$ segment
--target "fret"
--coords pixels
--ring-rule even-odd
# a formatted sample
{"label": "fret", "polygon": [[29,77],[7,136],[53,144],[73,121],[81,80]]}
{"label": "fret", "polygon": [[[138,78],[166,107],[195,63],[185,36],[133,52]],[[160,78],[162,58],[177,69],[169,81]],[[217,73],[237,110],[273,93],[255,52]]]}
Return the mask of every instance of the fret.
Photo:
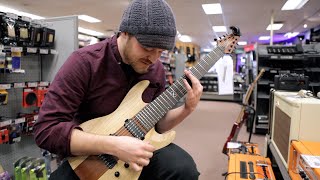
{"label": "fret", "polygon": [[151,113],[149,109],[148,108],[148,107],[147,105],[144,109],[146,113],[148,116],[148,118],[156,119],[158,118],[154,116],[152,112]]}
{"label": "fret", "polygon": [[150,123],[146,117],[147,117],[147,116],[144,111],[140,111],[142,117],[148,125],[148,126],[152,127],[152,123],[151,125]]}
{"label": "fret", "polygon": [[[177,83],[174,83],[172,86],[176,88],[178,93],[180,97],[182,97],[186,94],[182,91],[181,91],[179,87],[177,87]],[[180,91],[180,95],[179,93]]]}
{"label": "fret", "polygon": [[[171,99],[167,94],[168,91],[165,91],[163,94],[167,99],[168,97],[167,102],[171,102],[173,107],[175,103],[171,101]],[[171,105],[169,103],[168,106],[169,104],[169,109],[171,109]],[[169,88],[168,87],[168,89],[169,89]]]}
{"label": "fret", "polygon": [[[183,79],[187,79],[185,74],[177,80],[160,95],[153,101],[143,108],[136,116],[139,121],[145,129],[149,130],[153,128],[156,123],[171,109],[172,109],[181,98],[187,94],[187,90],[184,84]],[[190,73],[194,76],[199,79],[223,56],[223,50],[218,46],[215,50],[211,52],[201,59],[194,67],[190,69]]]}
{"label": "fret", "polygon": [[[161,112],[161,116],[163,114],[164,115],[166,113],[164,113],[166,110],[162,108],[163,107],[159,104],[158,103],[157,101],[159,100],[160,101],[159,99],[156,99],[152,102],[154,102],[163,110],[159,112]],[[159,103],[160,103],[160,102],[159,101]],[[156,107],[157,107],[157,106],[156,105]],[[159,108],[158,107],[158,109],[159,109]]]}
{"label": "fret", "polygon": [[186,87],[185,89],[184,81],[183,83],[182,79],[185,78],[185,75],[184,77],[180,79],[177,81],[176,80],[176,84],[180,86],[181,88],[182,90],[183,88],[183,93],[186,94],[187,92]]}
{"label": "fret", "polygon": [[[164,96],[160,95],[159,98],[161,98],[165,101],[161,103],[165,106],[161,106],[164,107],[166,111],[170,110],[170,108],[168,107],[169,106],[163,103],[167,101],[162,97]],[[163,94],[164,94],[164,93],[163,92]]]}
{"label": "fret", "polygon": [[152,111],[156,114],[158,115],[156,117],[159,119],[163,118],[162,117],[162,116],[160,113],[159,115],[157,109],[152,108],[156,106],[152,104],[151,104],[149,108],[151,108]]}
{"label": "fret", "polygon": [[[136,115],[136,116],[139,120],[139,122],[143,125],[146,130],[147,128],[147,130],[152,128],[144,119],[142,115],[141,116],[141,112]],[[143,120],[143,124],[142,122]]]}

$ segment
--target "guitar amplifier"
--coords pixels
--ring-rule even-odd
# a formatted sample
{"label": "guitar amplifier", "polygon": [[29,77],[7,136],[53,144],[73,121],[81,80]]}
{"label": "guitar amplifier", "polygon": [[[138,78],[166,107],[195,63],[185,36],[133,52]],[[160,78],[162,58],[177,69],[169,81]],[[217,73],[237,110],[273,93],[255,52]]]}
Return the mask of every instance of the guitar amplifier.
{"label": "guitar amplifier", "polygon": [[229,159],[228,168],[227,179],[230,180],[258,179],[271,180],[275,180],[275,177],[272,168],[271,162],[269,158],[264,158],[266,157],[256,155],[240,154],[230,154]]}
{"label": "guitar amplifier", "polygon": [[308,89],[309,85],[309,77],[302,74],[297,74],[293,73],[291,74],[287,74],[275,75],[274,78],[274,83],[275,87],[273,87],[277,90],[283,90],[294,91],[298,91],[302,89]]}
{"label": "guitar amplifier", "polygon": [[320,178],[320,142],[297,141],[296,141],[292,141],[290,151],[289,165],[288,168],[289,174],[292,180],[302,180],[306,179],[311,180],[319,180]]}
{"label": "guitar amplifier", "polygon": [[297,92],[273,91],[273,104],[271,104],[272,112],[270,126],[270,132],[271,142],[274,146],[276,151],[285,167],[288,167],[288,163],[290,146],[290,142],[293,140],[320,141],[319,129],[320,125],[319,116],[320,118],[320,100],[312,97],[307,98],[303,98],[299,97]]}

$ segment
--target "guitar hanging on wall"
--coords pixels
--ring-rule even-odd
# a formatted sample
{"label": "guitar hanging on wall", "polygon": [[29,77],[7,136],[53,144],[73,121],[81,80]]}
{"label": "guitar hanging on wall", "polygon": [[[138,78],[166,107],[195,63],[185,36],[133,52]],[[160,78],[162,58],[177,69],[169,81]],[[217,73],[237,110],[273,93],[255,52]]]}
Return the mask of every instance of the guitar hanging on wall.
{"label": "guitar hanging on wall", "polygon": [[229,142],[233,142],[237,141],[238,134],[243,124],[247,118],[248,114],[244,111],[246,111],[246,107],[247,105],[255,85],[261,77],[265,71],[265,69],[261,69],[258,75],[255,79],[251,84],[248,89],[246,93],[242,108],[238,116],[236,121],[235,121],[229,136],[227,139],[227,140],[224,145],[222,152],[225,154],[227,154],[228,150],[227,146]]}
{"label": "guitar hanging on wall", "polygon": [[[166,89],[165,91],[149,104],[143,102],[141,97],[143,92],[149,86],[149,81],[144,80],[135,85],[128,93],[117,109],[109,115],[90,120],[80,125],[83,131],[102,135],[125,136],[130,136],[138,138],[142,140],[146,140],[157,149],[163,148],[171,143],[175,137],[175,131],[170,131],[163,134],[158,134],[154,129],[155,124],[172,108],[176,105],[176,104],[187,92],[184,86],[183,79],[187,79],[185,75],[183,76]],[[130,168],[128,164],[120,160],[116,157],[106,154],[102,154],[97,156],[92,155],[86,156],[68,157],[69,164],[80,179],[90,180],[103,179],[121,179],[130,180],[139,178],[141,171],[137,172]],[[208,72],[208,70],[226,53],[232,53],[240,37],[240,31],[238,28],[231,26],[232,33],[217,41],[217,47],[203,58],[194,66],[189,70],[195,77],[199,79]]]}

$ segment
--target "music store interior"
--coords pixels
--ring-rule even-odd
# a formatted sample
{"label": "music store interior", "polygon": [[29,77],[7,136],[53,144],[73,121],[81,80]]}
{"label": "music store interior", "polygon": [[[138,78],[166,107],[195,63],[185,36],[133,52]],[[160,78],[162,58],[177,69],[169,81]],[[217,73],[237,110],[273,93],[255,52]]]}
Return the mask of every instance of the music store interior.
{"label": "music store interior", "polygon": [[[174,14],[177,30],[174,49],[162,51],[159,59],[164,69],[165,89],[162,95],[166,97],[171,109],[183,106],[186,101],[186,90],[181,96],[181,82],[186,76],[184,70],[190,71],[201,83],[203,91],[195,110],[169,132],[171,141],[160,139],[158,143],[173,143],[179,146],[192,156],[200,175],[199,180],[240,180],[245,179],[276,180],[320,180],[320,174],[320,0],[166,0]],[[56,74],[73,52],[105,41],[117,35],[123,13],[133,0],[98,0],[94,1],[58,0],[54,1],[0,0],[0,180],[46,180],[62,164],[59,155],[39,147],[35,141],[34,124],[40,120],[39,115]],[[120,127],[125,128],[130,136],[146,140],[151,131],[143,131],[134,123],[140,119],[136,114],[145,111],[144,106],[135,107],[137,103],[124,103],[126,110],[141,108],[129,117],[118,116]],[[126,179],[137,179],[130,175],[130,167],[114,169],[117,165],[108,168],[103,179],[118,179],[126,175]],[[95,161],[107,161],[104,155],[98,155]],[[137,131],[130,130],[128,123],[132,123],[137,127]],[[98,133],[105,136],[116,134],[115,130],[109,133]],[[124,163],[115,157],[115,164]],[[60,87],[62,92],[71,84]],[[136,132],[146,135],[141,138]],[[133,118],[127,123],[126,118]]]}

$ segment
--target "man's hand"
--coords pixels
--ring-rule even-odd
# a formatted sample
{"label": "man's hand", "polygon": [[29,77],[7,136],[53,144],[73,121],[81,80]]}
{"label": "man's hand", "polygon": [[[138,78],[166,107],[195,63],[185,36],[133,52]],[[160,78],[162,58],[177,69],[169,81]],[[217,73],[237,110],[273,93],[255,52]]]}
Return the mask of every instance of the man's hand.
{"label": "man's hand", "polygon": [[131,168],[135,170],[136,171],[141,171],[143,167],[148,165],[150,161],[150,159],[153,155],[153,152],[157,149],[148,143],[133,137],[125,136],[117,136],[116,135],[114,151],[115,149],[114,155],[117,157],[121,160],[129,164]]}
{"label": "man's hand", "polygon": [[201,94],[202,96],[203,87],[200,83],[200,81],[195,77],[194,77],[190,71],[184,70],[186,71],[184,71],[187,77],[191,80],[192,86],[192,88],[189,84],[186,79],[183,80],[187,91],[187,93],[185,105],[185,109],[191,112],[195,109],[197,105],[200,100]]}

